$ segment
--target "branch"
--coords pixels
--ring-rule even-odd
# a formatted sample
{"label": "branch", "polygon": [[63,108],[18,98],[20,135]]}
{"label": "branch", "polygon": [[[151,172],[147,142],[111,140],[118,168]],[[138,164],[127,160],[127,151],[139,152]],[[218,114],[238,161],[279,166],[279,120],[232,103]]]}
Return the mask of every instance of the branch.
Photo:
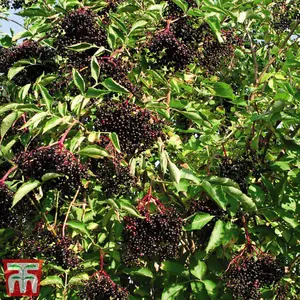
{"label": "branch", "polygon": [[253,43],[252,38],[248,30],[245,27],[246,32],[250,42],[250,46],[253,60],[254,68],[254,75],[255,85],[257,84],[258,76],[258,66],[256,54],[255,48]]}

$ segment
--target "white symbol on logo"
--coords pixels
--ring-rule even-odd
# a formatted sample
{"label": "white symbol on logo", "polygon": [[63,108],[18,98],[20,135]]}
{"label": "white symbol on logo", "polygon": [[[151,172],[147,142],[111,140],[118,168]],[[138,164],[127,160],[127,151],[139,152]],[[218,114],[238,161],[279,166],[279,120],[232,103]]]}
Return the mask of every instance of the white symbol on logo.
{"label": "white symbol on logo", "polygon": [[20,290],[21,294],[26,292],[27,282],[31,283],[32,292],[35,293],[37,292],[38,284],[38,279],[36,275],[28,273],[28,271],[35,270],[35,271],[39,269],[39,263],[8,263],[7,266],[7,270],[16,270],[19,272],[10,276],[9,275],[8,282],[9,292],[12,293],[14,292],[16,282],[19,282]]}

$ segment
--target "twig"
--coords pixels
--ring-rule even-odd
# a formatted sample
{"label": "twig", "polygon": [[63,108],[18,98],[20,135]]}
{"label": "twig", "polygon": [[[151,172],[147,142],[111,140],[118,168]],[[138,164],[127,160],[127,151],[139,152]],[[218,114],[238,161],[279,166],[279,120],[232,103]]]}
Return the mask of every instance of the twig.
{"label": "twig", "polygon": [[17,166],[15,166],[13,167],[7,171],[7,172],[0,181],[0,184],[4,184],[4,183],[8,177],[13,171],[17,169]]}
{"label": "twig", "polygon": [[248,30],[247,29],[246,27],[245,29],[250,42],[250,46],[253,60],[254,68],[254,75],[255,85],[257,84],[258,76],[258,66],[256,54],[255,48],[253,43],[252,38]]}
{"label": "twig", "polygon": [[68,210],[66,214],[64,222],[62,228],[62,236],[65,237],[65,231],[66,225],[68,218],[68,217],[70,213],[71,208],[74,204],[80,191],[80,186],[77,190],[75,195],[68,208]]}

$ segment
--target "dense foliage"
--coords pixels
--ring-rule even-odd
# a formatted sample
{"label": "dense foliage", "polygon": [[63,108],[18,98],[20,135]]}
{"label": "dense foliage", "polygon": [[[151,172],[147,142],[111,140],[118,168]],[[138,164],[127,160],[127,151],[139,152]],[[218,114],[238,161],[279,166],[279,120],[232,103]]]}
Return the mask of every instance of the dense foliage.
{"label": "dense foliage", "polygon": [[[51,0],[2,0],[0,4],[0,18],[10,22],[9,9],[18,9],[17,14],[24,17],[24,30],[16,34],[0,34],[0,258],[40,258],[44,260],[40,299],[163,299],[297,299],[299,292],[299,240],[300,122],[300,56],[299,48],[300,26],[299,3],[295,0],[274,1],[270,0],[170,0],[166,1],[152,0],[55,1]],[[0,274],[0,299],[6,298],[3,269],[1,265]]]}

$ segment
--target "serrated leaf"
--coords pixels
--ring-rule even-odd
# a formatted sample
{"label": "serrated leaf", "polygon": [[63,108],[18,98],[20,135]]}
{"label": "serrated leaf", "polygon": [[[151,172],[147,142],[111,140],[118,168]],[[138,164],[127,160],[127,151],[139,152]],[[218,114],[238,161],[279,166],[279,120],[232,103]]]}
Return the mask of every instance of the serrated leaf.
{"label": "serrated leaf", "polygon": [[79,154],[83,156],[86,156],[96,158],[107,157],[111,155],[105,150],[106,149],[100,147],[96,145],[90,145],[80,150]]}
{"label": "serrated leaf", "polygon": [[180,7],[183,11],[184,12],[186,13],[188,9],[188,3],[186,1],[182,0],[172,0],[176,5]]}
{"label": "serrated leaf", "polygon": [[181,182],[180,181],[181,176],[181,172],[178,168],[170,159],[168,155],[167,154],[168,166],[168,167],[170,174],[171,179],[177,183]]}
{"label": "serrated leaf", "polygon": [[68,281],[68,285],[76,285],[83,284],[82,281],[86,281],[89,280],[90,277],[89,276],[87,273],[81,273],[79,274],[74,276],[70,278],[69,283]]}
{"label": "serrated leaf", "polygon": [[219,42],[219,43],[223,43],[224,41],[221,34],[221,28],[219,19],[216,17],[209,17],[208,19],[207,17],[207,22],[212,30],[216,36]]}
{"label": "serrated leaf", "polygon": [[189,220],[189,224],[187,224],[184,228],[185,232],[186,231],[200,230],[201,229],[214,218],[214,216],[206,213],[200,212],[190,218]]}
{"label": "serrated leaf", "polygon": [[165,271],[172,274],[178,275],[182,275],[186,270],[184,266],[178,262],[172,261],[164,261],[163,263],[162,261],[160,268]]}
{"label": "serrated leaf", "polygon": [[36,188],[40,186],[41,183],[39,181],[35,180],[30,180],[22,185],[17,191],[14,196],[12,206],[14,206],[25,196],[30,192]]}
{"label": "serrated leaf", "polygon": [[100,67],[97,59],[94,55],[91,60],[91,73],[92,77],[96,82],[97,83],[98,83],[98,79],[100,74]]}
{"label": "serrated leaf", "polygon": [[121,150],[119,142],[118,135],[114,132],[113,132],[109,134],[109,137],[115,148],[120,154]]}
{"label": "serrated leaf", "polygon": [[58,117],[54,117],[52,118],[48,121],[46,123],[43,129],[43,133],[45,133],[51,129],[52,129],[57,126],[61,124],[63,122],[63,118]]}
{"label": "serrated leaf", "polygon": [[164,288],[162,295],[161,300],[170,300],[175,299],[174,297],[181,291],[185,288],[185,284],[173,283]]}
{"label": "serrated leaf", "polygon": [[13,124],[18,118],[20,114],[17,112],[12,112],[12,113],[8,115],[2,120],[1,124],[0,133],[1,139],[3,139],[3,138],[7,132],[12,126]]}
{"label": "serrated leaf", "polygon": [[216,248],[222,244],[222,241],[225,235],[225,228],[224,223],[220,220],[218,220],[215,225],[210,237],[208,244],[205,250],[206,253],[208,253],[212,252]]}
{"label": "serrated leaf", "polygon": [[57,178],[61,177],[65,177],[64,176],[63,174],[55,173],[47,173],[43,175],[41,179],[42,179],[43,182]]}
{"label": "serrated leaf", "polygon": [[225,192],[226,193],[227,193],[233,197],[235,197],[238,201],[242,203],[243,207],[248,211],[253,211],[257,210],[257,209],[256,205],[252,199],[243,193],[238,189],[234,187],[230,186],[224,186],[223,188]]}
{"label": "serrated leaf", "polygon": [[73,80],[76,86],[81,92],[83,94],[84,94],[85,88],[85,83],[83,78],[79,72],[75,69],[73,68],[72,70]]}
{"label": "serrated leaf", "polygon": [[92,48],[96,47],[98,46],[88,43],[86,43],[82,42],[84,43],[79,43],[69,46],[66,47],[66,48],[74,51],[79,52],[85,51]]}
{"label": "serrated leaf", "polygon": [[235,97],[235,96],[231,87],[231,86],[223,82],[216,82],[213,87],[215,91],[215,95],[221,97],[225,98],[234,99]]}
{"label": "serrated leaf", "polygon": [[42,113],[38,113],[35,115],[22,126],[21,129],[25,128],[43,119],[49,115],[49,112],[40,112]]}
{"label": "serrated leaf", "polygon": [[45,87],[38,84],[37,85],[44,100],[48,110],[51,111],[53,100],[52,96],[50,95],[48,91]]}
{"label": "serrated leaf", "polygon": [[26,67],[24,66],[20,66],[22,67],[13,67],[9,69],[7,76],[9,80],[12,80],[15,76],[16,75],[20,72]]}
{"label": "serrated leaf", "polygon": [[145,20],[140,20],[136,22],[132,25],[131,31],[130,29],[129,36],[135,29],[139,28],[144,27],[148,22]]}
{"label": "serrated leaf", "polygon": [[121,204],[121,208],[124,212],[125,211],[131,215],[138,218],[144,218],[144,217],[140,215],[140,214],[136,209],[136,208],[132,206],[132,207],[128,205],[126,205],[123,203]]}
{"label": "serrated leaf", "polygon": [[53,285],[59,286],[63,286],[63,282],[61,277],[57,276],[47,276],[45,279],[40,282],[41,287],[42,286]]}
{"label": "serrated leaf", "polygon": [[67,224],[69,227],[77,231],[87,235],[88,237],[89,235],[89,233],[86,227],[86,224],[80,221],[76,220],[70,220],[72,221],[68,221]]}
{"label": "serrated leaf", "polygon": [[144,267],[142,268],[138,268],[134,270],[130,270],[128,273],[128,274],[135,275],[143,276],[145,277],[152,278],[154,277],[152,271],[149,269]]}
{"label": "serrated leaf", "polygon": [[194,296],[195,300],[208,300],[210,299],[206,290],[206,288],[203,282],[195,281],[190,283],[193,296]]}
{"label": "serrated leaf", "polygon": [[196,277],[197,278],[201,280],[203,279],[205,275],[207,270],[207,266],[206,266],[205,262],[198,260],[194,257],[193,257],[190,264],[190,273]]}
{"label": "serrated leaf", "polygon": [[110,91],[114,92],[123,93],[130,93],[126,88],[122,86],[114,80],[111,78],[106,78],[101,84]]}

